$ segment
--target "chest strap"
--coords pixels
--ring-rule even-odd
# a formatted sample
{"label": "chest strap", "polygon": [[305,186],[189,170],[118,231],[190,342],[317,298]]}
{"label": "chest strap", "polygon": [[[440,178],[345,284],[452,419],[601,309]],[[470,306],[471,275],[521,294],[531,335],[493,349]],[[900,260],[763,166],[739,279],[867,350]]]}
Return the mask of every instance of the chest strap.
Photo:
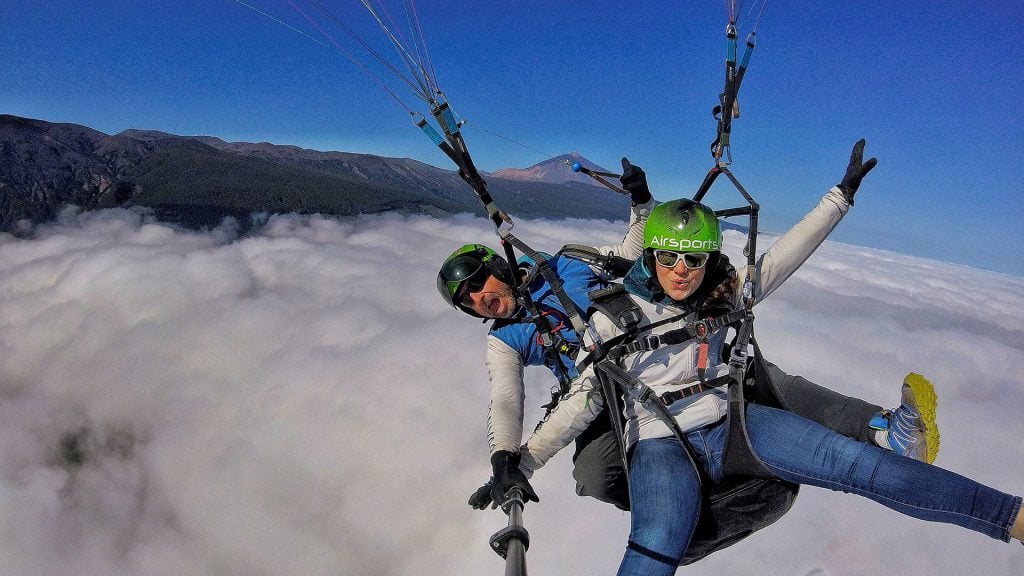
{"label": "chest strap", "polygon": [[[724,327],[742,320],[745,316],[745,311],[738,310],[717,317],[704,319],[689,323],[683,327],[660,334],[650,334],[627,343],[616,346],[607,352],[607,359],[617,360],[631,354],[642,352],[650,352],[658,349],[662,346],[680,344],[691,340],[706,341],[710,334]],[[645,330],[653,327],[654,325],[639,328]]]}

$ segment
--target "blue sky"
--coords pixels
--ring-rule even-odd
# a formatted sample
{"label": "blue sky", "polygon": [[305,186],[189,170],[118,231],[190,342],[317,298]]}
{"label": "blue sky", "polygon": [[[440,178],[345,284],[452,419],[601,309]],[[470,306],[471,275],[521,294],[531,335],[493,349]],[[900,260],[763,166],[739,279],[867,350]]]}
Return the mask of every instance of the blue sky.
{"label": "blue sky", "polygon": [[[758,44],[740,96],[742,116],[733,123],[733,171],[762,205],[762,227],[779,232],[796,221],[844,172],[851,144],[863,136],[880,165],[866,180],[854,209],[832,239],[1024,276],[1024,146],[1019,79],[1024,71],[1024,8],[1018,2],[965,2],[768,3],[758,31]],[[32,2],[0,1],[0,113],[82,124],[110,133],[133,128],[414,158],[448,169],[451,163],[411,124],[404,110],[353,64],[335,52],[231,0]],[[691,196],[712,162],[707,149],[716,129],[710,112],[722,87],[725,16],[724,2],[469,2],[421,0],[417,5],[438,78],[456,111],[469,121],[464,134],[480,169],[526,166],[574,150],[613,170],[623,154],[645,168],[658,199]],[[357,2],[324,1],[340,18],[374,44],[384,40]],[[285,0],[246,0],[315,35]],[[712,205],[733,205],[738,198],[724,182],[706,198]],[[336,38],[351,47],[351,41],[338,30]],[[400,92],[410,106],[418,101]]]}

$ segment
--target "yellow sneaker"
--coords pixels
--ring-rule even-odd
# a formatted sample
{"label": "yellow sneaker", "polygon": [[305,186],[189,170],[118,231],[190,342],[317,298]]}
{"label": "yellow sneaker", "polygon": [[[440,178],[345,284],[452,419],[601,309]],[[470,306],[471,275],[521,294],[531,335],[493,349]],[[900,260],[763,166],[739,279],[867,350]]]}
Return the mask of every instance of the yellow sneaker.
{"label": "yellow sneaker", "polygon": [[903,384],[901,405],[888,413],[888,436],[890,445],[895,452],[931,464],[936,459],[940,442],[940,436],[936,421],[937,396],[931,382],[919,374],[911,373],[906,376]]}

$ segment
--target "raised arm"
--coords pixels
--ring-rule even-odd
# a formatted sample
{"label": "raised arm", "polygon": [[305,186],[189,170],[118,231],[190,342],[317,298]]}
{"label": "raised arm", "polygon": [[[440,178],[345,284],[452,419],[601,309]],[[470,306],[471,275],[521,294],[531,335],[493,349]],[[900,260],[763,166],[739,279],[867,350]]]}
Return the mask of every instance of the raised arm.
{"label": "raised arm", "polygon": [[849,209],[862,179],[877,163],[875,157],[863,162],[864,139],[855,144],[846,173],[841,183],[831,188],[814,209],[776,241],[757,261],[755,273],[759,275],[756,285],[755,300],[759,301],[772,293],[806,261],[835,228]]}
{"label": "raised arm", "polygon": [[623,189],[630,193],[631,207],[629,225],[621,243],[596,248],[601,254],[616,256],[630,260],[639,258],[643,250],[643,231],[648,215],[657,203],[653,199],[649,189],[644,171],[639,167],[631,164],[627,158],[622,158],[623,173],[620,179]]}

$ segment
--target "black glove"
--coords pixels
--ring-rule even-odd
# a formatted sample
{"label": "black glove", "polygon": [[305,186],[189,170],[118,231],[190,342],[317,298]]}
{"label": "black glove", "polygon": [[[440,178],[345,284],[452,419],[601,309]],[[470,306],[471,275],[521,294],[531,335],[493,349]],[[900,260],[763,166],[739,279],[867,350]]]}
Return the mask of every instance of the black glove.
{"label": "black glove", "polygon": [[651,200],[652,196],[649,190],[644,171],[639,167],[631,164],[626,157],[621,158],[622,168],[622,174],[619,179],[623,189],[629,193],[633,205],[645,204]]}
{"label": "black glove", "polygon": [[876,158],[872,157],[863,163],[863,152],[865,144],[865,140],[861,139],[854,146],[846,173],[842,181],[838,185],[849,205],[854,205],[854,196],[857,191],[864,176],[874,168],[877,163]]}
{"label": "black glove", "polygon": [[504,504],[508,491],[513,488],[518,488],[522,491],[524,503],[530,501],[539,502],[539,499],[526,477],[519,469],[520,454],[507,451],[497,451],[491,457],[491,461],[493,474],[490,489],[490,496],[492,509]]}
{"label": "black glove", "polygon": [[491,479],[486,483],[475,491],[469,498],[468,503],[473,509],[480,510],[484,509],[493,502],[490,492],[494,481]]}

